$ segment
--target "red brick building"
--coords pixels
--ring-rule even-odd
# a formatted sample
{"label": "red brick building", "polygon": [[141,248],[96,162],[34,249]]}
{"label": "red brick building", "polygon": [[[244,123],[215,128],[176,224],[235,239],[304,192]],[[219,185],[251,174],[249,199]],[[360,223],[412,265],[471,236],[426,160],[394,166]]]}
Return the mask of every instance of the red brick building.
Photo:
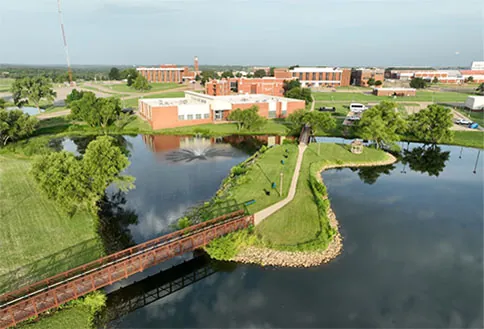
{"label": "red brick building", "polygon": [[178,67],[174,64],[168,64],[160,65],[160,67],[140,67],[136,69],[138,73],[145,77],[149,82],[162,83],[182,83],[182,82],[195,80],[196,76],[201,72],[199,70],[198,57],[194,57],[194,71],[189,71],[188,67]]}
{"label": "red brick building", "polygon": [[466,80],[470,77],[472,77],[474,83],[484,83],[484,70],[462,70],[460,71],[464,79],[465,80]]}
{"label": "red brick building", "polygon": [[349,86],[351,77],[351,69],[345,69],[325,67],[321,68],[317,67],[297,67],[291,70],[285,69],[287,70],[279,69],[275,70],[275,78],[281,78],[287,76],[287,73],[291,74],[292,78],[298,79],[303,87],[313,87],[328,86],[332,87],[341,86]]}
{"label": "red brick building", "polygon": [[151,125],[153,129],[158,129],[179,127],[209,123],[217,123],[226,122],[230,112],[236,109],[247,109],[256,104],[259,108],[259,115],[266,118],[284,118],[295,111],[301,109],[305,109],[305,102],[301,100],[273,96],[261,95],[244,95],[222,96],[213,96],[187,91],[184,98],[139,99],[139,112]]}
{"label": "red brick building", "polygon": [[376,81],[381,81],[383,84],[385,77],[385,73],[384,69],[355,69],[357,70],[352,70],[351,75],[351,84],[353,85],[365,87],[368,86],[368,80],[372,78]]}
{"label": "red brick building", "polygon": [[273,96],[284,96],[284,91],[283,86],[286,79],[270,77],[265,77],[263,78],[234,78],[217,80],[213,80],[205,84],[205,90],[206,94],[214,96],[223,96],[230,95],[232,91],[241,94],[261,94]]}

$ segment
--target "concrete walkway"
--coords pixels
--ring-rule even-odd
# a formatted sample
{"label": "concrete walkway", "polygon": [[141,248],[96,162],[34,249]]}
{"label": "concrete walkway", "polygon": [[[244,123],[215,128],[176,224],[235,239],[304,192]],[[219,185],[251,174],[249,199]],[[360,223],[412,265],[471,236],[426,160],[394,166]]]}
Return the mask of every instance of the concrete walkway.
{"label": "concrete walkway", "polygon": [[311,95],[312,101],[312,103],[310,111],[314,111],[316,101],[313,95]]}
{"label": "concrete walkway", "polygon": [[276,212],[293,200],[295,195],[299,176],[303,158],[304,153],[307,147],[308,146],[304,144],[300,144],[298,148],[298,156],[296,164],[288,194],[286,198],[254,214],[254,224],[257,225],[263,220]]}

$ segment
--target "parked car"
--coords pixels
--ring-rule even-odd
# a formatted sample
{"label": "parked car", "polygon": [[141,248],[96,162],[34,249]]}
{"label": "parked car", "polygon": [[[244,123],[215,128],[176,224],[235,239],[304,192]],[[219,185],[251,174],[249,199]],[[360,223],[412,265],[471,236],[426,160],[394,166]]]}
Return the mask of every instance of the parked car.
{"label": "parked car", "polygon": [[479,127],[479,125],[478,124],[474,122],[475,123],[472,123],[467,127],[473,129],[478,129]]}
{"label": "parked car", "polygon": [[466,119],[458,119],[454,121],[456,122],[454,123],[461,125],[468,125],[472,124],[472,121],[470,121]]}
{"label": "parked car", "polygon": [[321,107],[320,106],[319,111],[326,112],[335,112],[336,110],[336,108],[334,107]]}
{"label": "parked car", "polygon": [[358,103],[351,103],[350,106],[350,111],[354,112],[355,113],[359,113],[364,111],[368,109],[368,107],[362,104]]}

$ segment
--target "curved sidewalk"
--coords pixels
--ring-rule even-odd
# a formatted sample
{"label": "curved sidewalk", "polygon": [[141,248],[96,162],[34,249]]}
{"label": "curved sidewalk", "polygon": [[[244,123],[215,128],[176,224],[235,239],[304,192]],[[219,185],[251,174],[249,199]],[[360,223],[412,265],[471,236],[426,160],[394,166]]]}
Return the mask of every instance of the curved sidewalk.
{"label": "curved sidewalk", "polygon": [[254,224],[257,225],[263,220],[271,215],[292,201],[295,195],[299,176],[303,158],[304,153],[307,147],[305,144],[300,144],[298,147],[298,156],[294,172],[292,177],[291,184],[289,189],[288,196],[284,199],[254,214]]}

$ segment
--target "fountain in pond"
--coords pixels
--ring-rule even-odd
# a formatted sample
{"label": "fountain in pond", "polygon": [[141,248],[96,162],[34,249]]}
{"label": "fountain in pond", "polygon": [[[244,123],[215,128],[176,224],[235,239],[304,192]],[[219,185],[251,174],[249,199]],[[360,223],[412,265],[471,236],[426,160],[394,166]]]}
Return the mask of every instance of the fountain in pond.
{"label": "fountain in pond", "polygon": [[211,144],[210,140],[198,138],[182,144],[186,145],[181,145],[180,149],[171,152],[166,155],[166,159],[173,162],[191,162],[195,160],[205,160],[214,159],[218,157],[231,157],[234,155],[231,149],[229,149],[222,145],[217,145],[215,146]]}

